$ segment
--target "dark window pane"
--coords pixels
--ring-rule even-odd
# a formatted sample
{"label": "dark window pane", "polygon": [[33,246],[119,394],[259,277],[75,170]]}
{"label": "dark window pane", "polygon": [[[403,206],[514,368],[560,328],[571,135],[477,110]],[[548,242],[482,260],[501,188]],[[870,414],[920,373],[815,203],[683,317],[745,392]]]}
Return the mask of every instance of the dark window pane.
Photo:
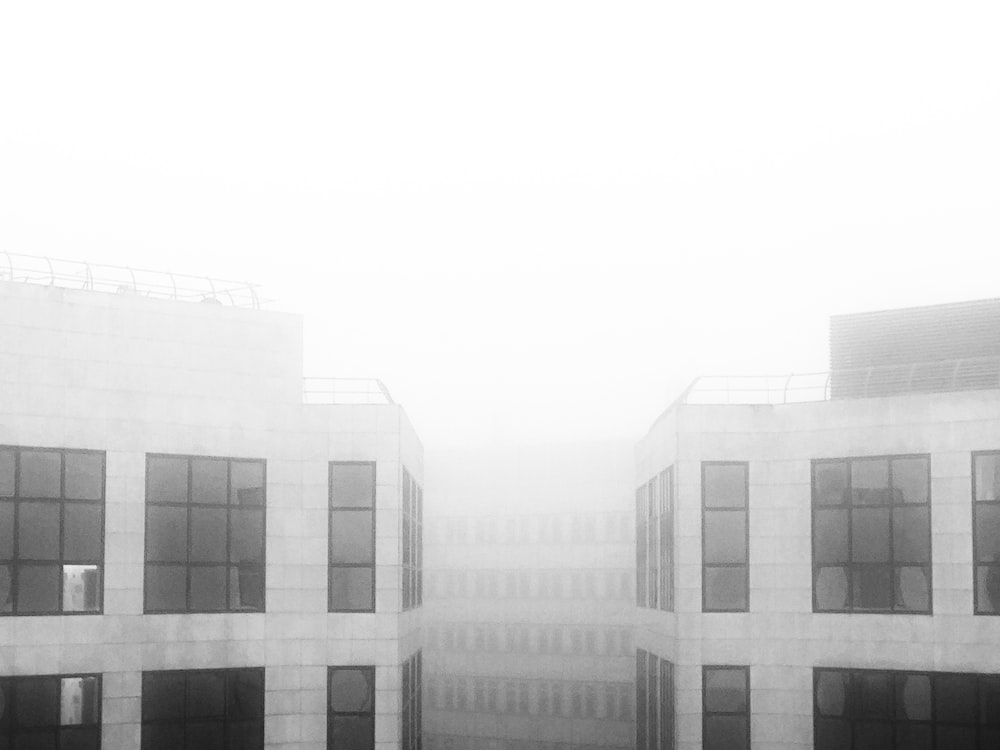
{"label": "dark window pane", "polygon": [[979,455],[975,457],[975,500],[980,501],[989,501],[1000,500],[1000,453]]}
{"label": "dark window pane", "polygon": [[815,563],[832,562],[844,563],[848,562],[848,510],[844,509],[836,510],[814,510],[813,546],[813,558]]}
{"label": "dark window pane", "polygon": [[264,721],[252,721],[250,722],[234,722],[229,725],[226,750],[264,750]]}
{"label": "dark window pane", "polygon": [[13,558],[14,518],[14,503],[9,501],[0,500],[0,560],[4,559],[8,560]]}
{"label": "dark window pane", "polygon": [[816,609],[821,610],[843,610],[847,608],[848,594],[848,580],[846,568],[838,567],[826,567],[817,569],[815,583]]}
{"label": "dark window pane", "polygon": [[871,672],[863,671],[855,673],[853,693],[856,701],[855,710],[857,716],[861,717],[879,719],[892,719],[893,691],[891,677],[888,672]]}
{"label": "dark window pane", "polygon": [[217,503],[222,504],[227,502],[228,482],[228,461],[224,459],[204,458],[191,459],[191,501],[195,503]]}
{"label": "dark window pane", "polygon": [[186,597],[187,583],[187,567],[178,565],[147,566],[145,572],[145,606],[147,610],[182,611],[187,609]]}
{"label": "dark window pane", "polygon": [[703,464],[703,476],[704,486],[703,490],[705,507],[745,507],[747,495],[747,464],[739,463],[737,464]]}
{"label": "dark window pane", "polygon": [[61,565],[24,565],[19,568],[18,575],[17,609],[18,613],[31,613],[54,612],[59,611],[59,586],[61,575]]}
{"label": "dark window pane", "polygon": [[264,608],[265,575],[263,565],[250,563],[246,563],[230,567],[230,609],[248,609],[259,610]]}
{"label": "dark window pane", "polygon": [[190,533],[191,537],[189,558],[191,562],[226,562],[227,511],[223,509],[191,507],[189,511],[190,515]]}
{"label": "dark window pane", "polygon": [[976,731],[974,727],[943,726],[937,724],[935,731],[937,743],[937,747],[949,750],[977,750],[976,737]]}
{"label": "dark window pane", "polygon": [[191,567],[190,575],[191,610],[196,611],[215,611],[227,609],[226,583],[227,575],[227,568],[219,565],[209,567]]}
{"label": "dark window pane", "polygon": [[374,717],[335,716],[330,718],[330,738],[332,750],[374,750]]}
{"label": "dark window pane", "polygon": [[1000,726],[1000,677],[994,676],[980,677],[980,722],[987,725]]}
{"label": "dark window pane", "polygon": [[980,565],[976,567],[977,609],[977,613],[1000,613],[1000,564],[986,566]]}
{"label": "dark window pane", "polygon": [[59,551],[60,519],[60,504],[43,502],[22,502],[18,514],[18,555],[20,559],[45,560],[58,560],[60,556]]}
{"label": "dark window pane", "polygon": [[835,505],[847,502],[847,461],[836,461],[834,462],[818,462],[814,464],[814,499],[817,504],[824,505]]}
{"label": "dark window pane", "polygon": [[232,461],[230,465],[231,479],[231,493],[230,502],[237,505],[246,506],[263,506],[265,498],[264,463],[259,461]]}
{"label": "dark window pane", "polygon": [[743,566],[735,568],[704,568],[705,598],[705,607],[709,610],[728,610],[745,611],[747,607],[747,591],[746,570]]}
{"label": "dark window pane", "polygon": [[100,750],[100,730],[96,727],[77,727],[60,730],[60,739],[59,750]]}
{"label": "dark window pane", "polygon": [[186,709],[187,717],[222,717],[225,713],[225,675],[221,672],[195,672],[187,674],[187,686]]}
{"label": "dark window pane", "polygon": [[187,518],[188,509],[180,507],[166,507],[148,506],[146,522],[146,560],[151,561],[164,561],[183,562],[187,560]]}
{"label": "dark window pane", "polygon": [[975,546],[976,558],[978,562],[1000,562],[1000,505],[980,504],[974,508],[975,530]]}
{"label": "dark window pane", "polygon": [[187,722],[185,736],[184,750],[221,750],[224,746],[224,722],[220,719],[215,721]]}
{"label": "dark window pane", "polygon": [[330,559],[332,563],[367,563],[374,562],[372,511],[332,511],[330,518]]}
{"label": "dark window pane", "polygon": [[185,678],[183,673],[177,672],[161,672],[159,673],[145,673],[142,677],[142,715],[143,721],[147,721],[159,719],[182,719],[184,715],[185,685]]}
{"label": "dark window pane", "polygon": [[704,711],[709,712],[739,713],[747,711],[747,686],[746,671],[742,669],[725,669],[705,668],[704,673]]}
{"label": "dark window pane", "polygon": [[95,612],[100,610],[102,601],[102,592],[101,567],[97,565],[62,565],[63,587],[62,608],[64,612]]}
{"label": "dark window pane", "polygon": [[184,746],[183,740],[184,736],[184,725],[165,725],[147,724],[142,726],[142,750],[182,750]]}
{"label": "dark window pane", "polygon": [[13,607],[13,589],[12,585],[13,579],[13,567],[9,565],[0,565],[0,613],[8,613],[12,611]]}
{"label": "dark window pane", "polygon": [[851,462],[851,477],[853,497],[853,503],[863,505],[878,505],[887,504],[890,499],[889,490],[888,461],[884,459],[856,459]]}
{"label": "dark window pane", "polygon": [[332,611],[343,610],[358,610],[369,611],[373,609],[373,570],[368,567],[352,568],[330,568],[330,607]]}
{"label": "dark window pane", "polygon": [[230,674],[228,682],[227,707],[228,716],[235,719],[257,719],[264,716],[264,679],[263,670],[253,669],[243,669]]}
{"label": "dark window pane", "polygon": [[895,609],[918,612],[928,612],[930,608],[930,583],[926,568],[909,566],[895,568]]}
{"label": "dark window pane", "polygon": [[230,512],[231,531],[232,535],[231,539],[230,560],[234,562],[249,562],[264,563],[264,510],[234,510]]}
{"label": "dark window pane", "polygon": [[147,461],[147,497],[150,502],[188,502],[188,460],[184,458],[164,457],[150,457]]}
{"label": "dark window pane", "polygon": [[854,742],[851,750],[886,750],[893,747],[892,743],[893,729],[892,724],[885,722],[855,722],[854,727]]}
{"label": "dark window pane", "polygon": [[895,508],[893,512],[893,558],[895,563],[930,563],[930,508],[926,507]]}
{"label": "dark window pane", "polygon": [[747,718],[743,716],[710,716],[705,718],[705,733],[703,745],[703,750],[741,750],[749,747],[748,737]]}
{"label": "dark window pane", "polygon": [[1000,729],[982,727],[980,730],[980,750],[985,749],[1000,748]]}
{"label": "dark window pane", "polygon": [[892,483],[896,502],[901,501],[908,503],[926,503],[928,499],[928,459],[923,457],[914,458],[898,458],[892,460]]}
{"label": "dark window pane", "polygon": [[852,509],[852,558],[854,562],[888,562],[890,558],[890,509],[859,509]]}
{"label": "dark window pane", "polygon": [[15,455],[13,451],[4,449],[0,449],[0,497],[12,497],[15,493]]}
{"label": "dark window pane", "polygon": [[895,747],[901,750],[933,750],[933,727],[929,724],[896,723],[896,743]]}
{"label": "dark window pane", "polygon": [[333,713],[344,712],[362,713],[373,711],[375,694],[373,669],[365,668],[335,668],[330,671],[329,684],[329,708]]}
{"label": "dark window pane", "polygon": [[18,726],[28,727],[55,726],[59,724],[60,709],[59,702],[59,683],[58,678],[50,677],[42,678],[24,678],[17,683],[15,721]]}
{"label": "dark window pane", "polygon": [[887,566],[878,566],[867,565],[856,567],[853,572],[853,604],[855,609],[877,609],[888,610],[892,608],[893,598],[892,593],[891,568]]}
{"label": "dark window pane", "polygon": [[373,507],[375,488],[375,464],[351,464],[335,463],[330,465],[330,501],[332,507]]}
{"label": "dark window pane", "polygon": [[815,750],[845,750],[851,747],[851,725],[848,721],[818,718],[815,723]]}
{"label": "dark window pane", "polygon": [[22,450],[20,456],[20,479],[19,496],[27,498],[57,498],[61,496],[61,453],[52,451],[42,451]]}
{"label": "dark window pane", "polygon": [[845,712],[849,677],[848,673],[843,671],[821,671],[817,677],[816,692],[816,705],[821,716],[835,717],[843,716]]}
{"label": "dark window pane", "polygon": [[939,674],[933,676],[933,685],[935,704],[935,719],[939,722],[967,723],[974,724],[977,720],[977,707],[975,691],[976,676],[972,675]]}
{"label": "dark window pane", "polygon": [[103,499],[104,474],[103,470],[104,458],[102,454],[68,452],[64,454],[65,460],[65,497],[69,499],[98,500]]}
{"label": "dark window pane", "polygon": [[913,675],[901,674],[896,676],[896,718],[922,721],[931,719],[931,683],[929,675]]}
{"label": "dark window pane", "polygon": [[709,563],[746,562],[746,511],[705,511],[704,550],[704,562]]}
{"label": "dark window pane", "polygon": [[56,750],[57,746],[57,731],[52,729],[38,730],[18,732],[14,735],[11,747],[15,750]]}
{"label": "dark window pane", "polygon": [[98,677],[90,677],[67,677],[61,679],[60,716],[60,724],[64,726],[73,725],[97,725],[100,705],[100,694]]}
{"label": "dark window pane", "polygon": [[89,561],[102,559],[102,533],[103,509],[100,505],[84,504],[67,504],[64,510],[65,518],[63,541],[63,558],[68,561]]}

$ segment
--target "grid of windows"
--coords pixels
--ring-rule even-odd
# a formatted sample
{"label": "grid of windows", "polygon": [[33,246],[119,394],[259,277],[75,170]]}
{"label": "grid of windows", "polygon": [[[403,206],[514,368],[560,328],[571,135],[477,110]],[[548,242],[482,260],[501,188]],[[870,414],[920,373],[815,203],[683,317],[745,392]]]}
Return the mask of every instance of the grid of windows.
{"label": "grid of windows", "polygon": [[263,611],[265,586],[265,505],[266,470],[265,461],[207,457],[148,455],[146,465],[146,520],[145,609],[147,613],[172,612]]}
{"label": "grid of windows", "polygon": [[549,655],[612,656],[625,656],[633,653],[632,636],[629,630],[618,628],[579,627],[559,625],[551,625],[482,623],[484,624],[441,624],[429,626],[425,631],[427,647],[453,653],[469,652],[478,654],[495,653],[512,653]]}
{"label": "grid of windows", "polygon": [[674,699],[673,664],[651,653],[639,649],[636,653],[636,750],[674,750]]}
{"label": "grid of windows", "polygon": [[502,570],[438,570],[429,571],[428,579],[430,593],[438,598],[542,599],[547,600],[566,599],[633,600],[633,571],[629,569],[607,570],[598,569]]}
{"label": "grid of windows", "polygon": [[973,511],[975,578],[975,614],[1000,615],[1000,451],[973,453]]}
{"label": "grid of windows", "polygon": [[814,739],[816,750],[839,750],[843,748],[880,748],[905,750],[993,750],[1000,746],[1000,675],[815,668],[814,673]]}
{"label": "grid of windows", "polygon": [[702,582],[703,612],[746,612],[749,608],[749,559],[748,464],[744,462],[702,462],[703,539],[702,540],[703,578]]}
{"label": "grid of windows", "polygon": [[594,719],[632,723],[634,718],[632,701],[636,687],[632,683],[533,679],[498,679],[477,677],[443,676],[429,679],[426,687],[428,704],[431,708],[450,711],[475,710],[480,713],[491,713],[499,715],[544,716],[568,718]]}
{"label": "grid of windows", "polygon": [[402,665],[402,709],[401,718],[402,750],[422,750],[422,652],[418,651]]}
{"label": "grid of windows", "polygon": [[423,576],[423,491],[409,472],[404,467],[402,471],[402,542],[403,610],[418,607],[422,604]]}
{"label": "grid of windows", "polygon": [[750,750],[750,669],[744,666],[703,666],[703,750]]}
{"label": "grid of windows", "polygon": [[105,453],[96,451],[64,450],[0,446],[0,615],[99,613],[102,608],[105,490]]}
{"label": "grid of windows", "polygon": [[331,462],[329,466],[329,612],[373,612],[375,608],[375,521],[376,467],[375,462]]}
{"label": "grid of windows", "polygon": [[636,577],[637,581],[636,596],[638,605],[673,612],[673,511],[674,495],[673,468],[669,467],[637,489],[636,497]]}
{"label": "grid of windows", "polygon": [[330,667],[328,671],[328,750],[374,750],[375,698],[375,670],[373,666],[346,666],[342,667]]}
{"label": "grid of windows", "polygon": [[177,750],[181,748],[211,748],[219,750],[261,750],[264,746],[264,668],[183,671],[151,671],[143,673],[141,706],[142,716],[141,742],[142,750]]}
{"label": "grid of windows", "polygon": [[18,677],[0,677],[0,748],[24,748],[28,750],[99,750],[101,743],[101,676],[92,674]]}
{"label": "grid of windows", "polygon": [[931,526],[929,481],[930,459],[925,456],[874,457],[812,461],[812,472],[814,612],[835,612],[930,613],[932,609]]}

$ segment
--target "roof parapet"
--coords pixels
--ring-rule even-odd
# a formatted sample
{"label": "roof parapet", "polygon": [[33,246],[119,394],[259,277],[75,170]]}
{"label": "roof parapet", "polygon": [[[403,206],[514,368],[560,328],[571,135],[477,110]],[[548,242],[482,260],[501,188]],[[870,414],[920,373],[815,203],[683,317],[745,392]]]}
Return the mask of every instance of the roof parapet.
{"label": "roof parapet", "polygon": [[394,404],[391,394],[381,380],[373,378],[305,377],[303,381],[303,395],[305,404],[324,404],[341,405],[350,404],[389,405]]}

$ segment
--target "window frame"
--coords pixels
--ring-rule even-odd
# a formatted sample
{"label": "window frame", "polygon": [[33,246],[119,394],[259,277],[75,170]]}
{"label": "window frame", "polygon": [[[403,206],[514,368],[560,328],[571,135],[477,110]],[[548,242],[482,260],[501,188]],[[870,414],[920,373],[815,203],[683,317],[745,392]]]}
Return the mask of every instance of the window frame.
{"label": "window frame", "polygon": [[971,489],[972,513],[973,595],[973,611],[976,616],[995,617],[1000,616],[1000,601],[992,612],[981,608],[979,589],[979,568],[994,569],[1000,573],[1000,562],[986,563],[979,563],[978,535],[979,521],[979,509],[983,506],[990,506],[1000,508],[1000,497],[994,500],[978,500],[977,465],[977,459],[984,457],[995,457],[1000,463],[1000,450],[985,450],[971,452]]}
{"label": "window frame", "polygon": [[[374,665],[332,665],[327,667],[326,713],[327,717],[327,737],[326,744],[327,750],[338,750],[333,743],[333,722],[337,716],[371,717],[373,728],[373,749],[375,745],[374,726],[377,714],[377,698],[376,669]],[[370,711],[351,712],[339,711],[333,711],[331,706],[333,674],[337,671],[360,671],[371,675],[365,682],[370,686],[371,694],[371,704]]]}
{"label": "window frame", "polygon": [[[749,511],[750,495],[750,461],[712,460],[701,462],[701,581],[702,613],[750,613],[750,515]],[[743,562],[715,563],[706,562],[706,535],[708,514],[714,512],[731,512],[741,510],[744,514],[744,535],[745,553]],[[706,500],[706,469],[713,466],[742,466],[744,470],[744,501],[742,506],[718,506],[708,507]],[[745,606],[741,608],[709,608],[707,598],[707,572],[711,569],[736,569],[742,567],[744,574]]]}
{"label": "window frame", "polygon": [[[709,721],[713,717],[744,716],[746,720],[745,745],[746,750],[751,749],[751,737],[752,703],[750,669],[750,665],[702,665],[702,744],[704,744]],[[707,690],[708,674],[714,671],[742,671],[745,679],[745,694],[746,708],[745,712],[709,711],[707,705]]]}
{"label": "window frame", "polygon": [[[9,504],[13,507],[11,557],[0,563],[11,570],[9,597],[11,610],[7,612],[0,610],[0,617],[74,616],[104,614],[104,584],[106,565],[107,481],[107,450],[13,445],[0,445],[0,451],[14,452],[14,486],[12,495],[0,498],[0,503]],[[19,520],[21,508],[25,503],[40,503],[59,506],[58,557],[41,559],[19,559]],[[76,558],[67,558],[64,552],[66,521],[66,511],[67,507],[96,506],[100,510],[99,533],[99,561],[82,561]],[[59,565],[59,575],[57,593],[58,608],[48,611],[17,611],[20,571],[25,567],[43,567]],[[60,491],[58,497],[21,496],[21,455],[26,452],[58,453],[60,460]],[[100,488],[102,496],[97,500],[66,498],[66,456],[71,454],[99,456],[101,472]],[[65,568],[69,565],[92,565],[97,567],[97,607],[89,610],[66,610],[64,605],[65,587]]]}
{"label": "window frame", "polygon": [[[94,722],[83,724],[50,724],[28,727],[31,729],[41,731],[48,730],[56,735],[55,749],[59,750],[62,744],[61,736],[63,727],[77,727],[92,728],[96,730],[97,748],[101,747],[103,740],[103,681],[101,673],[82,672],[38,675],[22,675],[0,676],[0,696],[6,705],[0,703],[0,717],[6,712],[10,717],[6,729],[0,729],[0,739],[6,738],[11,747],[18,727],[16,720],[17,716],[16,712],[17,694],[20,683],[36,680],[54,680],[58,683],[57,706],[62,707],[62,681],[66,679],[83,678],[96,678],[97,692],[95,708],[97,717]],[[5,685],[13,685],[14,701],[1,690]]]}
{"label": "window frame", "polygon": [[[234,613],[266,613],[267,575],[267,459],[261,458],[186,454],[146,453],[145,477],[143,581],[143,614],[211,614]],[[230,569],[239,567],[231,560],[233,530],[231,510],[235,506],[232,502],[232,466],[234,462],[259,464],[262,468],[262,480],[263,496],[260,508],[262,512],[261,553],[260,571],[261,579],[261,604],[259,608],[242,607],[234,608],[230,603],[232,598]],[[185,508],[186,517],[186,559],[185,563],[150,560],[149,511],[155,507]],[[226,554],[224,562],[191,562],[192,538],[192,509],[226,509]],[[187,500],[183,502],[171,501],[150,501],[150,476],[149,465],[151,459],[178,459],[187,461]],[[151,567],[179,567],[183,565],[185,572],[185,609],[150,609],[148,597],[147,574]],[[227,466],[226,503],[192,503],[194,476],[192,462],[197,460],[225,461]],[[195,609],[191,607],[192,585],[191,569],[200,567],[225,567],[225,606],[220,609]]]}
{"label": "window frame", "polygon": [[[377,553],[376,547],[377,527],[377,491],[378,473],[377,462],[373,460],[360,460],[338,461],[330,460],[328,464],[328,509],[327,544],[328,552],[327,575],[328,613],[375,613],[377,605],[376,587]],[[335,512],[359,512],[369,510],[371,514],[371,564],[347,563],[333,563],[333,543],[329,535]],[[333,474],[335,466],[370,466],[372,473],[372,491],[370,507],[334,505],[333,498]],[[370,569],[371,579],[371,587],[370,606],[366,608],[335,608],[331,585],[333,569]]]}

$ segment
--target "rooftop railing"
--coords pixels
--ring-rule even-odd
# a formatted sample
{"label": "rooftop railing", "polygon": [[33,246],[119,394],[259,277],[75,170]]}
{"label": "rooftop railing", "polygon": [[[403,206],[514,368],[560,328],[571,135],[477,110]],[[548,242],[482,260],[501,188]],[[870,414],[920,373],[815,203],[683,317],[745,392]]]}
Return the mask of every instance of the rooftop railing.
{"label": "rooftop railing", "polygon": [[912,393],[943,392],[1000,388],[1000,356],[992,356],[837,370],[827,372],[773,376],[705,376],[697,378],[678,399],[676,403],[697,404],[788,404],[846,398],[867,398]]}
{"label": "rooftop railing", "polygon": [[378,378],[326,378],[306,377],[303,388],[304,402],[308,404],[393,404],[394,402],[387,388]]}
{"label": "rooftop railing", "polygon": [[10,281],[141,296],[153,298],[203,302],[257,309],[262,305],[256,287],[248,283],[207,277],[144,269],[13,253],[0,250],[0,281]]}

